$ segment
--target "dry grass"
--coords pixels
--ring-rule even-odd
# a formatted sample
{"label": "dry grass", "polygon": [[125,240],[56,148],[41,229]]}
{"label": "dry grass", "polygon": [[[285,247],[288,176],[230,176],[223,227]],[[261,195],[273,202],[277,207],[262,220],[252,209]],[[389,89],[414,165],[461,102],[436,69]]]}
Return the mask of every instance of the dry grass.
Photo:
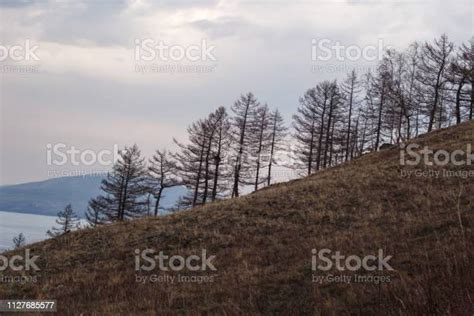
{"label": "dry grass", "polygon": [[[446,177],[400,177],[401,168],[398,148],[366,155],[352,162],[319,173],[307,178],[273,186],[241,198],[219,202],[174,215],[111,225],[99,229],[78,231],[62,237],[28,246],[36,254],[40,254],[39,282],[35,284],[15,285],[0,284],[0,297],[12,299],[27,298],[58,299],[60,314],[107,315],[203,314],[244,315],[380,315],[472,315],[474,303],[473,235],[474,213],[474,178]],[[209,254],[216,255],[215,265],[218,270],[213,283],[139,284],[135,282],[134,253],[135,248],[155,248],[169,254],[199,254],[204,247]],[[380,248],[394,257],[390,262],[396,271],[383,274],[392,276],[392,282],[384,284],[318,284],[312,282],[311,253],[312,248],[329,248],[347,254],[365,255],[375,253]],[[474,120],[460,126],[434,132],[414,140],[419,144],[445,150],[464,149],[474,142]]]}

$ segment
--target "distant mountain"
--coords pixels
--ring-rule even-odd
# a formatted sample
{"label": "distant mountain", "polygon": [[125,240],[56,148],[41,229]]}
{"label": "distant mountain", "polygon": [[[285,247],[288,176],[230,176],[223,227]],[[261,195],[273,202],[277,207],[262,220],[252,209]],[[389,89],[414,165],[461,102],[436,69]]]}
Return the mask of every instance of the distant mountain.
{"label": "distant mountain", "polygon": [[[33,182],[15,185],[0,186],[0,211],[9,212],[25,213],[43,215],[52,215],[54,216],[68,204],[72,204],[73,208],[78,215],[83,217],[86,210],[89,199],[98,195],[101,193],[100,184],[102,180],[102,176],[76,176],[72,177],[61,177],[38,182]],[[166,208],[173,206],[180,196],[185,194],[186,190],[183,186],[164,190],[165,195],[162,200],[161,205]]]}

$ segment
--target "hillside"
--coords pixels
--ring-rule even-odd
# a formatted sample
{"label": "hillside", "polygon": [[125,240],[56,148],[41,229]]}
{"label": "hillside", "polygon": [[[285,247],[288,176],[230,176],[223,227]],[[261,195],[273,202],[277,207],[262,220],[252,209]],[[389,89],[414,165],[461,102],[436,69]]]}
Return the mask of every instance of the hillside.
{"label": "hillside", "polygon": [[[72,204],[73,208],[79,216],[83,217],[87,207],[88,201],[101,193],[100,184],[101,186],[102,176],[90,175],[85,176],[61,177],[41,181],[12,185],[0,186],[0,211],[54,216],[68,204]],[[168,190],[163,198],[161,205],[166,208],[172,207],[181,195],[185,194],[185,187],[175,187]]]}
{"label": "hillside", "polygon": [[[367,154],[351,162],[318,173],[306,178],[276,185],[237,199],[223,201],[168,216],[115,224],[97,229],[80,231],[29,246],[33,253],[40,255],[38,282],[21,285],[0,284],[0,297],[12,299],[28,298],[57,299],[60,314],[115,315],[217,314],[222,315],[345,315],[406,315],[471,315],[474,297],[473,243],[474,239],[474,166],[456,166],[452,164],[442,167],[400,166],[400,149],[396,147],[379,152]],[[148,275],[143,272],[135,272],[135,249],[153,248],[169,255],[201,254],[204,248],[209,256],[216,255],[213,264],[218,271],[190,272],[208,282],[180,282],[136,283],[136,275]],[[359,272],[359,274],[391,276],[390,283],[360,283],[312,282],[313,275],[355,274],[349,271],[311,271],[312,248],[319,249],[328,248],[346,255],[353,254],[361,256],[377,253],[378,249],[393,257],[389,262],[395,271]],[[410,141],[435,150],[442,149],[451,152],[474,143],[474,120],[455,127],[439,130]],[[469,177],[432,175],[405,177],[401,173],[416,168],[432,172],[442,169],[471,171]],[[174,276],[175,272],[160,272],[156,269],[155,274]]]}

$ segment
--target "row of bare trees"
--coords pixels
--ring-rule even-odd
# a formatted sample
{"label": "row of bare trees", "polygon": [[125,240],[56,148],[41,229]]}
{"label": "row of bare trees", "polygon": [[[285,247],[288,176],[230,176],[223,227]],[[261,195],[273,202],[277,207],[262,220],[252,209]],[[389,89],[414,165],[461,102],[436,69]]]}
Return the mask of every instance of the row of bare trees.
{"label": "row of bare trees", "polygon": [[187,187],[187,194],[182,197],[175,206],[179,209],[200,205],[230,196],[235,197],[239,196],[243,188],[251,188],[255,190],[264,185],[269,185],[272,181],[272,168],[275,164],[274,154],[283,148],[287,132],[282,116],[278,110],[272,110],[265,104],[261,104],[252,93],[247,93],[239,98],[231,108],[231,115],[224,107],[220,107],[206,117],[193,122],[187,129],[188,138],[185,143],[174,139],[178,150],[172,153],[165,150],[158,150],[146,163],[137,146],[127,147],[121,151],[119,160],[103,182],[101,187],[104,194],[90,200],[86,218],[92,225],[135,218],[147,214],[159,215],[160,202],[166,189],[177,186]]}
{"label": "row of bare trees", "polygon": [[412,44],[404,51],[388,50],[375,69],[359,75],[353,70],[341,83],[325,81],[308,90],[300,100],[300,106],[293,118],[294,138],[297,143],[295,152],[300,167],[307,174],[351,159],[367,151],[378,150],[383,143],[396,144],[434,129],[458,124],[473,117],[473,87],[474,83],[473,60],[473,40],[456,48],[443,34],[439,39],[421,44],[416,42]]}
{"label": "row of bare trees", "polygon": [[185,142],[174,139],[177,149],[176,153],[160,149],[146,162],[136,145],[124,149],[119,160],[102,183],[103,195],[90,200],[87,218],[92,225],[135,218],[144,214],[158,216],[161,201],[167,189],[177,186],[187,187],[187,194],[178,201],[176,208],[188,208],[229,197],[237,197],[244,192],[254,191],[275,181],[274,170],[279,163],[275,156],[283,150],[288,160],[284,166],[301,170],[304,175],[350,160],[368,151],[378,150],[383,143],[395,144],[432,130],[460,123],[473,117],[473,41],[456,48],[445,35],[430,43],[414,43],[405,51],[388,50],[375,69],[364,74],[351,71],[342,82],[324,81],[306,91],[300,99],[292,124],[293,132],[290,134],[279,111],[261,102],[251,93],[241,95],[230,108],[230,112],[224,107],[220,107],[206,117],[193,122],[187,129],[187,138]]}

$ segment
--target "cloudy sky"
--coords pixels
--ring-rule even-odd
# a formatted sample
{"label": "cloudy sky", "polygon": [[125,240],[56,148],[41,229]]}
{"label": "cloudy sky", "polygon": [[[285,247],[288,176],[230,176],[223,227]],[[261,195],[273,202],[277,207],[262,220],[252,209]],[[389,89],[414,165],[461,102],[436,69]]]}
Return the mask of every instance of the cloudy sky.
{"label": "cloudy sky", "polygon": [[[298,98],[309,88],[324,79],[344,78],[346,69],[370,67],[375,63],[369,58],[350,58],[323,60],[314,57],[315,47],[324,40],[326,46],[341,45],[356,54],[358,48],[386,46],[403,49],[413,41],[427,41],[446,33],[457,45],[472,36],[473,1],[409,0],[236,1],[125,0],[73,1],[26,1],[0,0],[0,39],[1,165],[0,184],[13,184],[55,177],[54,170],[95,170],[104,166],[73,165],[70,160],[62,167],[47,162],[53,145],[64,144],[65,151],[73,146],[81,153],[90,149],[96,154],[121,146],[137,143],[147,157],[157,148],[172,147],[172,137],[184,140],[186,125],[221,105],[230,106],[241,93],[252,91],[260,101],[279,108],[288,121],[298,105]],[[169,49],[158,50],[150,51],[159,42]],[[154,45],[141,46],[145,40]],[[188,51],[188,57],[179,55]]]}

